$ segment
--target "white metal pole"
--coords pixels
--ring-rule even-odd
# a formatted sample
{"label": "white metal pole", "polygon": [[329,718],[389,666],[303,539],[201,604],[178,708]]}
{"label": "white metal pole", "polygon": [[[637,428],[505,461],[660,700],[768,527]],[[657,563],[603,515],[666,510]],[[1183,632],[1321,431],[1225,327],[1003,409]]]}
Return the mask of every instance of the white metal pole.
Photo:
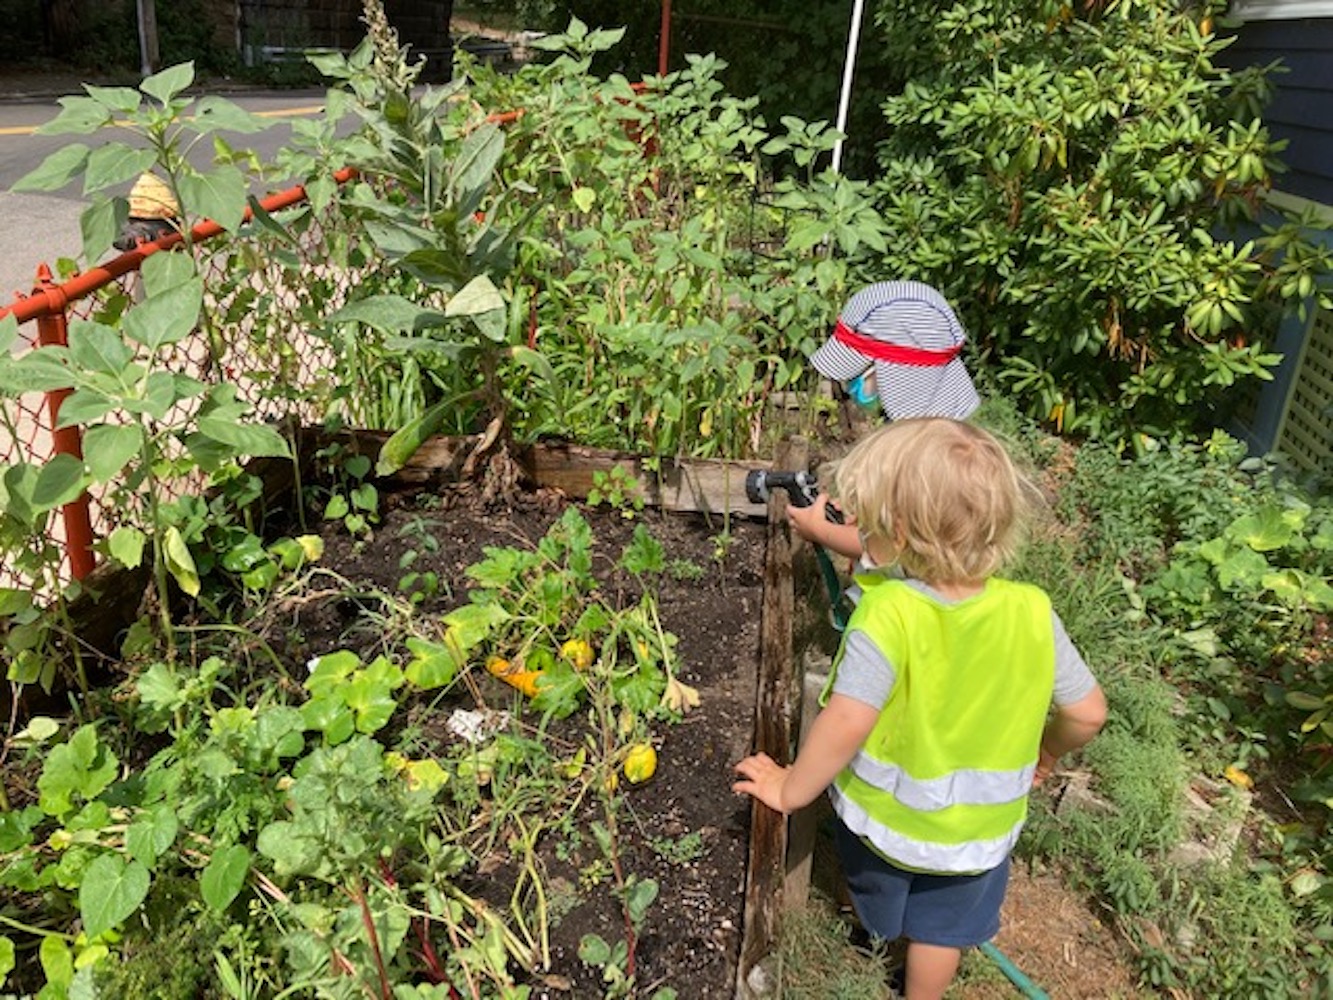
{"label": "white metal pole", "polygon": [[[848,38],[836,125],[837,130],[845,135],[846,125],[863,11],[863,0],[854,0],[851,22]],[[835,144],[832,155],[832,170],[839,173],[844,138],[840,137]]]}
{"label": "white metal pole", "polygon": [[155,6],[155,0],[137,0],[136,7],[141,55],[141,74],[146,78],[156,71],[159,60],[158,33]]}

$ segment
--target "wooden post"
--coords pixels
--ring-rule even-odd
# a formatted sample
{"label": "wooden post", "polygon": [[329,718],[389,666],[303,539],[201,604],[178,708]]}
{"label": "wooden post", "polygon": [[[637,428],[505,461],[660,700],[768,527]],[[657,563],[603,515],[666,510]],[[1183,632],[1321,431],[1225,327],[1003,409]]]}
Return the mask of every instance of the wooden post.
{"label": "wooden post", "polygon": [[[792,612],[794,600],[790,530],[785,517],[787,494],[779,489],[771,495],[761,615],[760,670],[756,700],[754,751],[766,752],[781,765],[792,761],[800,709],[800,678],[793,662]],[[785,900],[786,859],[788,838],[786,817],[755,801],[752,806],[750,846],[744,910],[744,929],[738,966],[736,998],[743,1000],[781,996],[781,972],[777,958],[779,924]],[[808,461],[808,444],[798,437],[779,445],[773,467],[784,470],[806,469]]]}

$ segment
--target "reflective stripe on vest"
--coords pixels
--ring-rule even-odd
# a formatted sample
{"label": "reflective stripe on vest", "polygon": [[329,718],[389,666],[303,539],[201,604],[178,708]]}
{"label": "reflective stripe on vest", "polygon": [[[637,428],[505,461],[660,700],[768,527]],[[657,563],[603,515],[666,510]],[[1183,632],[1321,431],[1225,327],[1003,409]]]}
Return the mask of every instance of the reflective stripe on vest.
{"label": "reflective stripe on vest", "polygon": [[1018,820],[1007,833],[989,840],[975,840],[949,845],[922,842],[900,834],[874,821],[858,803],[847,796],[835,785],[828,790],[834,809],[850,831],[866,840],[873,849],[896,865],[910,870],[964,874],[985,872],[997,867],[1012,851],[1021,833],[1025,817]]}
{"label": "reflective stripe on vest", "polygon": [[859,578],[866,591],[846,628],[869,637],[895,670],[895,684],[876,724],[856,758],[838,777],[831,797],[844,822],[890,860],[907,867],[940,872],[984,871],[1000,863],[1017,839],[1026,816],[1028,796],[1054,680],[1054,637],[1049,599],[1037,588],[994,578],[981,594],[953,604],[944,604],[901,580]]}
{"label": "reflective stripe on vest", "polygon": [[859,753],[849,766],[851,770],[861,780],[891,793],[896,800],[909,808],[919,811],[934,811],[954,805],[991,805],[1011,802],[1026,797],[1030,790],[1035,772],[1035,763],[1016,770],[997,770],[961,769],[934,779],[915,779],[900,767]]}

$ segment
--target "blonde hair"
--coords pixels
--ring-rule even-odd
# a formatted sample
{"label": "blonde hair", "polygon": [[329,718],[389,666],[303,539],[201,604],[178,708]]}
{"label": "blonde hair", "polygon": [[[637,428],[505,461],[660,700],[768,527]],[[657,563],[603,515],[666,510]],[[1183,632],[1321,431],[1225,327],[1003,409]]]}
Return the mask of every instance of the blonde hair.
{"label": "blonde hair", "polygon": [[909,575],[930,583],[955,583],[984,580],[1013,558],[1034,488],[1018,472],[1004,447],[991,434],[970,424],[943,418],[898,419],[863,438],[838,465],[833,482],[842,508],[853,515],[864,537],[879,539]]}

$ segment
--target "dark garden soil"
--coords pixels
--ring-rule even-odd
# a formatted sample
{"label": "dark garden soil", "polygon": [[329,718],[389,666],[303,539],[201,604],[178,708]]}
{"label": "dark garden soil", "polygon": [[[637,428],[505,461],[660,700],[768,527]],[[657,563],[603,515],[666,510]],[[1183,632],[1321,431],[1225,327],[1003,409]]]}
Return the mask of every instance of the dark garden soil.
{"label": "dark garden soil", "polygon": [[[749,750],[754,712],[765,526],[744,518],[730,523],[732,542],[721,562],[714,558],[722,521],[645,511],[632,520],[609,508],[582,509],[594,533],[594,568],[609,604],[624,606],[639,600],[635,584],[610,572],[638,523],[645,523],[670,560],[684,560],[703,571],[697,580],[663,575],[658,600],[664,628],[679,638],[680,680],[698,689],[701,703],[676,724],[655,726],[659,765],[651,782],[624,790],[632,830],[626,832],[625,873],[656,880],[660,888],[637,946],[637,980],[641,986],[669,985],[684,999],[733,997],[742,923],[750,808],[730,791],[730,765]],[[356,541],[340,529],[325,529],[326,550],[322,562],[356,585],[393,593],[404,572],[399,561],[407,550],[420,553],[411,570],[438,572],[442,594],[422,606],[421,613],[444,612],[466,598],[465,568],[483,558],[485,547],[534,548],[565,508],[566,500],[554,493],[522,495],[503,505],[485,504],[467,487],[391,496],[382,500],[382,518],[371,541]],[[553,835],[543,858],[547,882],[564,912],[552,929],[552,972],[536,981],[535,997],[593,998],[603,994],[600,970],[591,970],[576,957],[581,937],[595,932],[611,943],[625,937],[624,921],[606,883],[590,889],[580,881],[599,859],[591,836],[571,855]],[[355,602],[343,597],[304,607],[295,623],[306,648],[288,651],[297,660],[339,648],[373,650],[379,636],[365,630]],[[482,859],[484,875],[465,889],[507,907],[506,858]],[[453,739],[444,726],[454,707],[473,708],[470,695],[461,691],[458,703],[437,705],[429,717],[412,718],[428,738]],[[669,861],[652,850],[649,839],[678,840],[696,838],[702,849],[692,858]],[[479,691],[491,708],[513,706],[513,691],[484,676]],[[439,543],[433,552],[422,546],[423,528]],[[580,823],[601,819],[590,812]]]}

